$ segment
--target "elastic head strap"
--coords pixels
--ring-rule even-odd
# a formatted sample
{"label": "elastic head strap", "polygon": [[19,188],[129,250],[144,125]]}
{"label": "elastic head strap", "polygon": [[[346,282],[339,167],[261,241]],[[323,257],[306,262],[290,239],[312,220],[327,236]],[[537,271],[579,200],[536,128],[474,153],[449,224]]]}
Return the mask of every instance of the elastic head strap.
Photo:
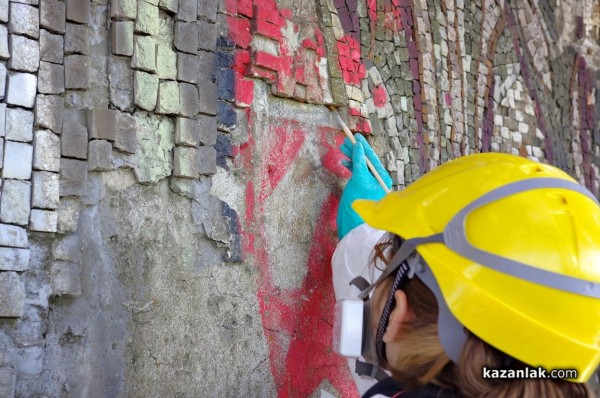
{"label": "elastic head strap", "polygon": [[410,267],[405,259],[397,269],[398,270],[380,318],[376,336],[376,348],[378,359],[380,363],[386,363],[387,359],[385,349],[385,344],[383,341],[383,336],[387,328],[391,311],[394,309],[396,303],[395,294],[397,290],[402,289],[410,277]]}

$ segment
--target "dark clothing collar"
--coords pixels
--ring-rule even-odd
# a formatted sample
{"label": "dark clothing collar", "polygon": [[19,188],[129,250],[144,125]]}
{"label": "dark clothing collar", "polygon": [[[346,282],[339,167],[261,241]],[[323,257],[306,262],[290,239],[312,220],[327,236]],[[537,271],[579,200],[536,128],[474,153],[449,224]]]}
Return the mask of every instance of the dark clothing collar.
{"label": "dark clothing collar", "polygon": [[402,383],[391,378],[387,378],[380,381],[369,389],[361,398],[370,398],[378,394],[388,397],[407,398],[460,398],[463,396],[456,391],[437,386],[432,384],[428,384],[409,391],[405,391]]}

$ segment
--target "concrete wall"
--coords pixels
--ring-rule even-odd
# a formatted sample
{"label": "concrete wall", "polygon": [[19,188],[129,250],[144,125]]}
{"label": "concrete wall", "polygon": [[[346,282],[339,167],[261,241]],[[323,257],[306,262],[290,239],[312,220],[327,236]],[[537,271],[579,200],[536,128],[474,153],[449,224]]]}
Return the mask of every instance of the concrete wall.
{"label": "concrete wall", "polygon": [[330,350],[333,298],[329,260],[336,244],[335,213],[346,173],[337,149],[343,138],[324,104],[336,104],[352,129],[366,133],[400,189],[440,163],[465,154],[482,151],[510,152],[560,166],[599,196],[600,136],[597,101],[600,22],[600,7],[591,0],[538,0],[531,2],[428,0],[295,0],[267,1],[233,0],[0,0],[0,140],[1,176],[0,219],[0,397],[314,396],[324,391],[346,398],[357,395],[345,363]]}

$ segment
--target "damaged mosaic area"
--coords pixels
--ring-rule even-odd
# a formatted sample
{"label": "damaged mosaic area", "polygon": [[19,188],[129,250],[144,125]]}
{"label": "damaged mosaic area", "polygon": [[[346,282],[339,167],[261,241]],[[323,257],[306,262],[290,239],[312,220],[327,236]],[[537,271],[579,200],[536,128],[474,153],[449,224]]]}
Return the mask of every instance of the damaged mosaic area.
{"label": "damaged mosaic area", "polygon": [[[330,0],[319,2],[316,10],[306,13],[306,5],[299,2],[285,9],[274,3],[264,3],[253,12],[247,1],[240,1],[228,8],[231,39],[235,45],[236,91],[243,104],[251,94],[249,77],[259,77],[271,83],[273,94],[311,103],[345,105],[351,130],[382,137],[387,166],[399,187],[446,160],[477,151],[502,151],[552,163],[566,170],[598,195],[598,147],[593,138],[597,128],[595,120],[595,93],[596,71],[587,62],[597,50],[598,18],[586,17],[599,14],[590,0],[581,6],[544,0],[531,4],[509,4],[501,1],[481,3],[473,1],[352,1]],[[321,89],[306,87],[306,81],[321,82]],[[577,44],[556,46],[552,43],[570,40]],[[579,46],[586,46],[586,52],[576,51]],[[310,57],[312,69],[303,61]],[[294,38],[288,37],[290,31],[297,32]],[[566,28],[570,25],[577,27],[572,32]]]}
{"label": "damaged mosaic area", "polygon": [[[154,381],[162,380],[165,395],[198,395],[196,375],[203,374],[212,390],[223,395],[261,392],[263,396],[317,396],[321,388],[337,396],[357,396],[345,363],[329,351],[333,296],[327,263],[335,246],[335,210],[346,177],[337,148],[343,138],[325,105],[336,105],[352,130],[367,135],[399,190],[439,164],[473,152],[507,152],[559,166],[600,197],[600,104],[596,99],[600,58],[600,4],[591,0],[538,0],[526,2],[454,0],[51,0],[0,0],[0,396],[69,396],[91,391],[101,397],[152,390]],[[87,377],[95,366],[111,370],[97,380]],[[109,321],[114,327],[104,334],[103,327]]]}

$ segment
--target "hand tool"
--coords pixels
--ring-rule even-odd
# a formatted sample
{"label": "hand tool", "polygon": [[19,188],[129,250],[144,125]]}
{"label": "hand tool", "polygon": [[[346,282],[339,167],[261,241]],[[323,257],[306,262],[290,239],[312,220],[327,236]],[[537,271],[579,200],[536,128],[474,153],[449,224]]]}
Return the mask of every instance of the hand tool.
{"label": "hand tool", "polygon": [[[333,113],[336,120],[338,124],[352,143],[352,144],[356,144],[356,140],[355,140],[354,136],[348,127],[341,118],[338,111],[336,107],[332,105],[327,105],[327,108]],[[386,193],[390,193],[390,190],[384,182],[381,177],[376,170],[372,163],[367,159],[366,160],[367,165],[374,177],[375,177]]]}

